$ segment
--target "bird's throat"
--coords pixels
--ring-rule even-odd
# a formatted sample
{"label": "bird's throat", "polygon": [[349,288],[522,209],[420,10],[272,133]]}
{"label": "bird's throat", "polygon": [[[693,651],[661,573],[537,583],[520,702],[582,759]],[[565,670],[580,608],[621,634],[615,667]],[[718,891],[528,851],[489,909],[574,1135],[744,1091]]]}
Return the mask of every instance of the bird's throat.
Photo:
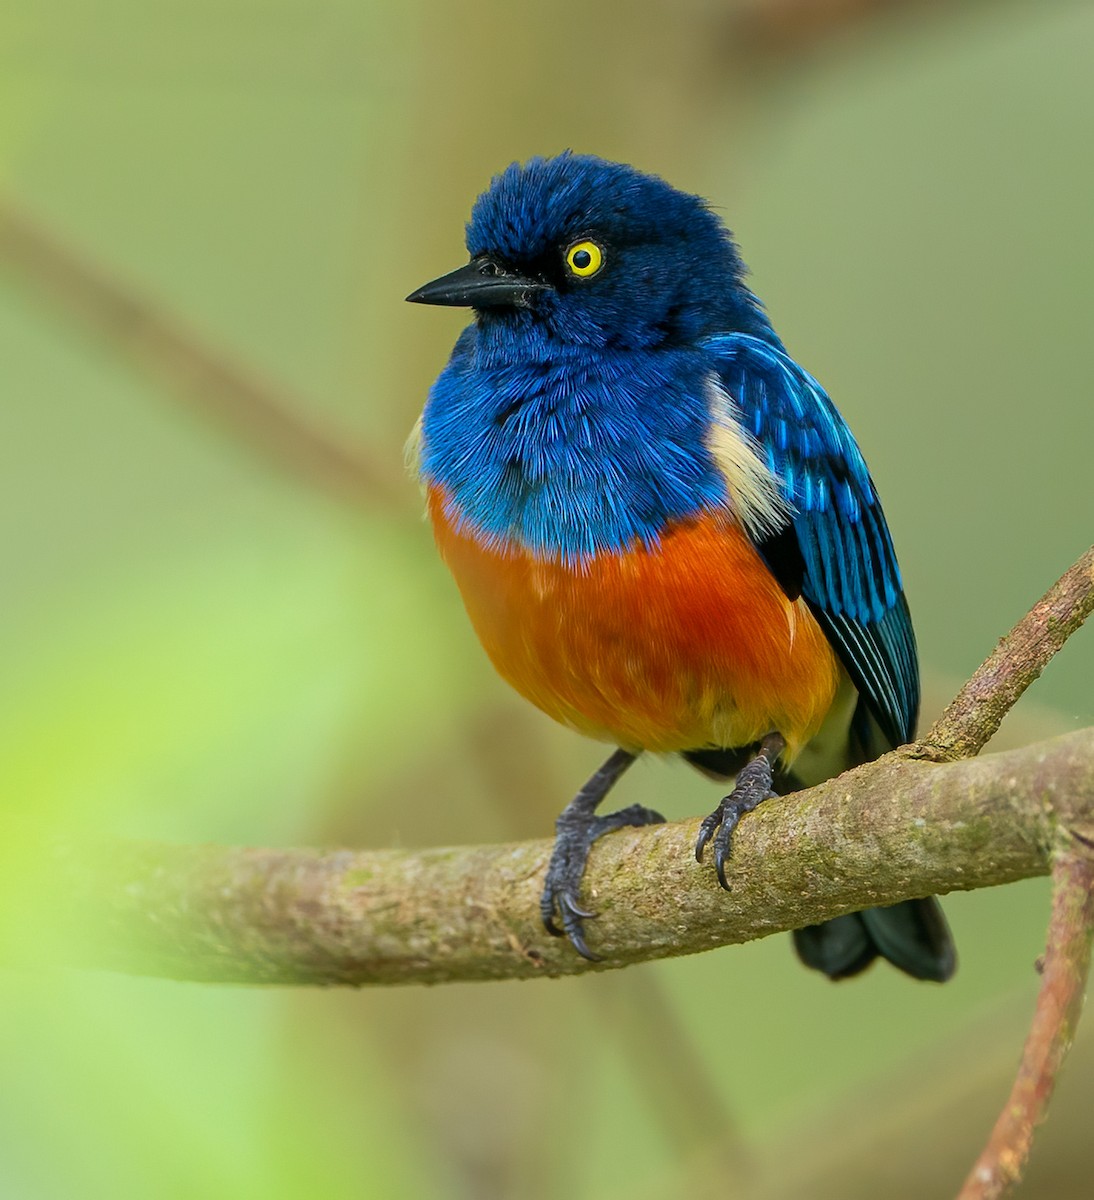
{"label": "bird's throat", "polygon": [[725,481],[708,448],[711,422],[706,363],[698,352],[606,352],[572,347],[496,366],[493,354],[473,342],[457,352],[433,389],[424,414],[421,467],[425,483],[445,489],[453,519],[494,545],[514,544],[545,558],[574,562],[641,544],[653,545],[672,522],[724,506],[727,496]]}

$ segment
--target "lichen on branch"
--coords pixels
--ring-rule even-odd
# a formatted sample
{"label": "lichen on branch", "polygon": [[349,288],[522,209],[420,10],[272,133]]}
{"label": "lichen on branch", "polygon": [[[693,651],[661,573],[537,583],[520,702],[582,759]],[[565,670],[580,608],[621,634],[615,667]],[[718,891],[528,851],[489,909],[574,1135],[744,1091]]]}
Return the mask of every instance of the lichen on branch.
{"label": "lichen on branch", "polygon": [[989,886],[1050,873],[1052,848],[1063,825],[1094,819],[1094,728],[1007,753],[945,765],[891,756],[762,808],[741,825],[735,844],[729,895],[693,857],[696,820],[620,832],[596,844],[586,877],[586,893],[599,913],[589,932],[602,963],[590,964],[544,932],[538,920],[538,897],[551,844],[547,841],[415,851],[310,851],[125,843],[69,851],[60,872],[81,931],[72,943],[84,963],[176,978],[232,982],[359,985],[539,977],[606,969],[750,940],[869,906],[935,893]]}

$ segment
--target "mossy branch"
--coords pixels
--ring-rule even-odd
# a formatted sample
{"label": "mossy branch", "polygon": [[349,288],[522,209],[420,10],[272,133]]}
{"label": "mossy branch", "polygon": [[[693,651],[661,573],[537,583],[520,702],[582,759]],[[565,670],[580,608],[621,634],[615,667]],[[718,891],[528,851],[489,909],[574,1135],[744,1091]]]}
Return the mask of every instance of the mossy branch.
{"label": "mossy branch", "polygon": [[811,924],[850,911],[918,896],[996,885],[1051,872],[1055,848],[1094,845],[1094,728],[982,760],[969,759],[993,733],[1005,712],[1094,606],[1094,552],[1091,548],[999,644],[923,741],[816,787],[765,805],[742,824],[735,840],[730,894],[717,887],[712,869],[694,862],[695,820],[618,832],[595,845],[585,879],[586,893],[600,913],[590,925],[590,942],[603,961],[592,965],[543,932],[538,902],[550,842],[408,851],[319,851],[132,844],[69,851],[60,877],[81,933],[73,942],[83,963],[178,978],[211,981],[333,985],[428,983],[575,974],[701,951]]}
{"label": "mossy branch", "polygon": [[368,984],[425,983],[577,974],[739,943],[869,906],[928,894],[996,885],[1051,872],[1052,850],[1067,829],[1094,829],[1094,728],[1003,754],[943,765],[892,756],[764,807],[742,824],[734,849],[731,894],[718,888],[712,869],[693,860],[696,819],[611,835],[593,849],[585,884],[600,917],[589,925],[592,945],[605,961],[591,965],[542,931],[537,905],[551,842],[407,851],[313,851],[113,843],[97,852],[71,852],[60,874],[86,925],[77,941],[84,963],[183,979],[286,984]]}

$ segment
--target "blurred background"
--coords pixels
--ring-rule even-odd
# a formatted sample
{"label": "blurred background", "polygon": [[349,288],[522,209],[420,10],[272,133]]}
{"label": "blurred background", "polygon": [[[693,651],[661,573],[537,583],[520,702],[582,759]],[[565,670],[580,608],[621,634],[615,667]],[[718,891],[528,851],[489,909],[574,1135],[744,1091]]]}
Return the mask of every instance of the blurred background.
{"label": "blurred background", "polygon": [[[401,468],[403,442],[466,314],[405,306],[408,291],[463,262],[462,228],[474,196],[511,160],[569,147],[631,162],[712,199],[738,236],[755,282],[791,352],[826,385],[854,428],[885,500],[918,625],[929,719],[1014,621],[1092,539],[1089,329],[1094,261],[1094,12],[1088,4],[642,1],[633,4],[330,0],[15,2],[0,17],[0,763],[0,936],[14,967],[0,979],[0,1190],[2,1198],[401,1198],[934,1197],[954,1194],[1006,1095],[1034,1000],[1049,894],[1044,881],[949,898],[962,967],[945,989],[913,984],[887,969],[838,987],[800,969],[784,936],[689,959],[574,980],[347,992],[207,986],[58,969],[38,907],[64,881],[41,869],[40,838],[85,833],[268,845],[420,846],[542,836],[603,751],[554,726],[504,688],[477,647]],[[1094,1039],[1087,1019],[1022,1195],[1089,1196]],[[1094,722],[1094,630],[1081,631],[1007,722],[995,745],[1016,745]],[[627,778],[627,797],[680,817],[711,808],[711,786],[681,767],[651,760]]]}

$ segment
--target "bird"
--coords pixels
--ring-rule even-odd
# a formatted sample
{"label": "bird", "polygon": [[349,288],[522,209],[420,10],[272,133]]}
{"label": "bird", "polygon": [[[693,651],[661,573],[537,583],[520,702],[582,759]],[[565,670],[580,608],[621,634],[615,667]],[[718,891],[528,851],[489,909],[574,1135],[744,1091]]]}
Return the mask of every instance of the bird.
{"label": "bird", "polygon": [[[507,166],[475,201],[465,230],[469,262],[406,296],[413,303],[471,308],[473,316],[431,389],[408,446],[441,556],[454,577],[476,634],[498,673],[555,721],[616,748],[559,815],[540,905],[543,926],[590,960],[591,912],[580,888],[591,845],[617,828],[662,823],[662,815],[639,804],[598,816],[602,800],[641,753],[676,755],[732,788],[700,825],[694,856],[700,863],[709,844],[718,883],[729,889],[732,838],[740,820],[770,798],[820,782],[913,739],[920,699],[917,647],[893,545],[874,483],[848,425],[819,383],[791,358],[752,290],[734,237],[708,202],[629,165],[569,151]],[[913,978],[945,982],[957,965],[953,942],[938,900],[928,897],[852,913],[792,933],[803,964],[835,980],[856,976],[880,956]]]}

